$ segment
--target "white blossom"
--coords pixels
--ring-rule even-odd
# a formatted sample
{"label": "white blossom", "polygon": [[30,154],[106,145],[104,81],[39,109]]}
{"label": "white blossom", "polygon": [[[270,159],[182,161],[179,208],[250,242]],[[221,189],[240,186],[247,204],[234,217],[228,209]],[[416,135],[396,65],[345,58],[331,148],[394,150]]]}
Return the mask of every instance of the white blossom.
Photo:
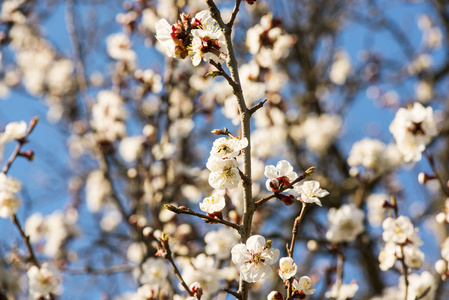
{"label": "white blossom", "polygon": [[420,246],[422,243],[416,233],[418,231],[414,227],[409,218],[405,216],[400,216],[395,219],[391,217],[385,219],[382,225],[384,231],[382,235],[385,242],[394,242],[398,244],[403,244],[408,240]]}
{"label": "white blossom", "polygon": [[386,271],[394,266],[395,262],[396,262],[397,258],[401,256],[401,250],[400,246],[399,246],[393,242],[387,242],[384,247],[380,252],[378,257],[380,264],[379,266],[382,271]]}
{"label": "white blossom", "polygon": [[176,46],[173,40],[171,35],[172,31],[172,25],[168,23],[169,22],[165,19],[161,19],[156,22],[155,26],[156,30],[156,36],[157,40],[161,43],[165,50],[168,57],[179,58],[181,58],[180,53],[176,52],[175,48]]}
{"label": "white blossom", "polygon": [[107,41],[107,51],[109,56],[113,58],[118,60],[131,61],[136,61],[136,54],[131,48],[131,43],[128,36],[122,33],[117,33],[108,36]]}
{"label": "white blossom", "polygon": [[20,206],[22,202],[21,199],[13,194],[7,192],[1,191],[0,192],[0,217],[3,218],[7,218],[11,217],[16,213]]}
{"label": "white blossom", "polygon": [[423,264],[424,260],[424,254],[419,248],[412,244],[408,244],[408,245],[403,246],[403,256],[405,264],[409,267],[415,269],[420,269]]}
{"label": "white blossom", "polygon": [[211,196],[206,198],[201,202],[199,204],[201,210],[209,214],[213,214],[215,212],[220,212],[226,205],[225,199],[223,195],[220,193],[215,193]]}
{"label": "white blossom", "polygon": [[241,243],[234,246],[231,251],[232,255],[232,261],[239,267],[241,276],[243,280],[250,283],[255,282],[261,279],[267,278],[271,271],[270,265],[275,264],[279,257],[279,251],[266,244],[265,238],[260,235],[256,235],[249,237],[245,245]]}
{"label": "white blossom", "polygon": [[326,234],[326,238],[330,241],[334,243],[345,242],[352,242],[358,235],[364,231],[364,227],[363,223],[364,215],[363,211],[357,208],[352,204],[344,204],[339,209],[331,208],[328,213],[329,226],[328,230]]}
{"label": "white blossom", "polygon": [[303,202],[308,203],[314,203],[320,206],[322,206],[321,202],[319,198],[327,196],[329,192],[320,188],[320,183],[316,181],[304,181],[301,185],[297,186],[294,186],[294,189],[299,193],[301,198]]}
{"label": "white blossom", "polygon": [[10,142],[14,140],[18,140],[23,138],[26,136],[27,126],[26,122],[25,121],[22,121],[18,122],[11,122],[6,125],[4,133],[0,133],[0,143],[6,143]]}
{"label": "white blossom", "polygon": [[203,296],[200,298],[205,300],[212,299],[215,295],[215,293],[219,291],[220,286],[219,282],[221,278],[218,276],[220,274],[219,270],[215,267],[214,259],[205,255],[204,253],[203,253],[192,259],[191,263],[187,264],[182,273],[182,275],[185,280],[187,285],[190,286],[195,282],[199,283],[203,290]]}
{"label": "white blossom", "polygon": [[322,114],[318,116],[312,115],[307,117],[307,119],[298,127],[292,126],[290,133],[295,140],[305,140],[307,147],[311,150],[318,153],[323,153],[335,141],[342,126],[342,120],[339,115]]}
{"label": "white blossom", "polygon": [[330,298],[336,300],[345,300],[353,298],[357,292],[359,287],[357,283],[351,283],[349,284],[340,284],[342,285],[334,284],[331,288],[331,290],[325,293],[325,298]]}
{"label": "white blossom", "polygon": [[425,108],[419,103],[414,103],[413,107],[409,109],[401,108],[397,111],[396,115],[389,128],[395,139],[399,150],[403,156],[405,162],[415,161],[414,162],[421,160],[421,154],[432,139],[437,133],[436,121],[435,121],[432,108],[430,107]]}
{"label": "white blossom", "polygon": [[215,140],[212,147],[210,154],[212,156],[218,158],[226,159],[230,159],[236,157],[240,155],[242,149],[246,148],[248,146],[248,142],[247,138],[241,139],[227,138],[223,137]]}
{"label": "white blossom", "polygon": [[342,85],[346,82],[347,78],[351,71],[351,63],[348,54],[344,51],[342,50],[338,50],[334,55],[334,59],[329,75],[330,80],[335,84],[338,85]]}
{"label": "white blossom", "polygon": [[16,195],[21,189],[21,182],[11,177],[5,175],[4,173],[0,172],[0,218],[8,218],[13,216],[18,210],[22,202],[22,200]]}
{"label": "white blossom", "polygon": [[381,225],[385,218],[386,210],[383,206],[384,202],[388,199],[388,195],[384,194],[370,194],[372,195],[368,196],[366,200],[368,213],[367,212],[367,217],[370,224],[377,227]]}
{"label": "white blossom", "polygon": [[205,244],[206,242],[205,253],[208,255],[216,255],[217,259],[224,260],[230,257],[232,247],[238,242],[238,238],[236,233],[234,229],[224,227],[216,231],[211,231],[206,234],[204,238]]}
{"label": "white blossom", "polygon": [[284,257],[279,260],[279,267],[278,274],[281,278],[283,280],[287,280],[296,275],[297,270],[297,266],[291,257]]}
{"label": "white blossom", "polygon": [[449,261],[449,237],[445,239],[441,246],[441,257],[447,261]]}
{"label": "white blossom", "polygon": [[302,276],[298,281],[296,278],[294,279],[292,284],[296,291],[297,291],[301,294],[309,295],[313,294],[316,290],[311,288],[312,287],[312,283],[311,279],[307,276]]}
{"label": "white blossom", "polygon": [[374,139],[365,138],[353,144],[348,159],[348,164],[353,167],[356,166],[362,166],[366,168],[373,169],[378,169],[384,162],[384,158],[386,149],[386,145],[382,142],[378,140]]}
{"label": "white blossom", "polygon": [[27,276],[29,281],[29,292],[32,299],[38,299],[51,293],[57,293],[62,281],[60,273],[56,266],[52,264],[46,262],[41,265],[40,269],[36,266],[31,266],[27,272]]}
{"label": "white blossom", "polygon": [[135,161],[139,154],[142,152],[143,148],[143,144],[144,140],[142,136],[135,136],[131,137],[126,137],[121,140],[119,148],[119,153],[126,162],[131,162]]}
{"label": "white blossom", "polygon": [[227,188],[232,189],[238,186],[240,179],[240,175],[238,169],[238,162],[234,159],[229,159],[223,160],[210,157],[206,165],[206,166],[211,172],[209,176],[209,183],[213,188],[218,189],[225,189]]}
{"label": "white blossom", "polygon": [[142,273],[140,277],[141,283],[145,284],[158,285],[162,285],[167,278],[168,274],[168,269],[165,260],[158,258],[153,258],[149,257],[142,265]]}
{"label": "white blossom", "polygon": [[268,178],[266,182],[266,186],[269,191],[276,191],[283,187],[288,185],[298,177],[297,173],[293,171],[293,168],[289,162],[285,160],[282,160],[277,163],[276,167],[273,165],[269,165],[265,167],[264,175]]}
{"label": "white blossom", "polygon": [[202,24],[199,29],[193,29],[191,32],[193,36],[190,51],[193,54],[192,59],[193,66],[198,66],[202,59],[206,62],[212,60],[218,63],[222,63],[224,61],[221,54],[227,54],[225,38],[222,32],[215,22],[210,16],[209,11],[205,10],[197,14],[195,18],[201,20]]}
{"label": "white blossom", "polygon": [[[435,288],[437,284],[435,278],[431,273],[425,271],[420,274],[412,273],[408,274],[408,282],[409,282],[407,300],[414,300],[418,298],[421,300],[431,300],[435,298],[435,293],[436,289]],[[404,299],[405,291],[406,288],[404,282],[404,278],[401,276],[399,279],[399,290],[400,294],[397,299]],[[430,286],[430,290],[426,296],[422,297],[425,292]]]}

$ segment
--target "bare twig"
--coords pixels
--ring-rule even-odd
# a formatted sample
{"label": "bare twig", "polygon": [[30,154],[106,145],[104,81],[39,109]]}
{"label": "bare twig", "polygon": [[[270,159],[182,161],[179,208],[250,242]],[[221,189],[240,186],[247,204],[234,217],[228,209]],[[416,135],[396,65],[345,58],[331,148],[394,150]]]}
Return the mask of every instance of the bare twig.
{"label": "bare twig", "polygon": [[172,267],[172,269],[176,277],[180,280],[181,284],[191,297],[195,296],[194,295],[194,294],[190,289],[184,280],[180,272],[173,259],[171,250],[169,244],[169,237],[163,235],[163,236],[160,240],[162,247],[163,248],[158,251],[161,251],[159,255],[167,260],[168,260]]}
{"label": "bare twig", "polygon": [[[299,227],[302,221],[303,221],[304,215],[308,207],[307,203],[302,202],[302,207],[299,216],[295,219],[294,224],[292,230],[292,236],[290,244],[290,246],[287,245],[287,250],[289,257],[293,259],[294,250],[296,242]],[[292,278],[288,281],[287,290],[287,300],[290,300],[292,296]]]}
{"label": "bare twig", "polygon": [[445,184],[439,173],[435,163],[435,160],[432,154],[429,154],[426,149],[424,152],[424,154],[430,165],[434,173],[434,174],[438,179],[440,186],[442,190],[446,196],[449,196],[449,190],[447,186]]}
{"label": "bare twig", "polygon": [[68,273],[68,274],[77,275],[83,275],[87,274],[96,275],[108,275],[117,273],[132,272],[135,268],[134,266],[124,265],[116,265],[118,266],[114,266],[102,269],[94,269],[88,266],[85,267],[80,269],[65,269],[64,271]]}
{"label": "bare twig", "polygon": [[22,239],[25,244],[28,251],[28,257],[31,262],[40,269],[40,265],[34,253],[33,249],[31,245],[29,236],[25,233],[15,213],[11,218],[12,222],[15,224],[19,231]]}
{"label": "bare twig", "polygon": [[250,109],[249,108],[249,113],[252,115],[253,114],[259,109],[263,107],[263,106],[267,101],[267,99],[265,99],[261,101],[255,105]]}
{"label": "bare twig", "polygon": [[172,205],[168,204],[167,203],[164,207],[169,210],[175,213],[180,214],[186,214],[195,216],[200,218],[204,220],[209,223],[220,223],[222,224],[240,231],[240,226],[232,222],[231,222],[221,219],[214,218],[207,215],[195,212],[190,209],[186,207],[184,207],[178,208]]}
{"label": "bare twig", "polygon": [[235,21],[237,14],[239,10],[239,7],[241,3],[241,0],[236,0],[236,3],[233,10],[230,18],[227,24],[226,25],[230,27],[232,27]]}

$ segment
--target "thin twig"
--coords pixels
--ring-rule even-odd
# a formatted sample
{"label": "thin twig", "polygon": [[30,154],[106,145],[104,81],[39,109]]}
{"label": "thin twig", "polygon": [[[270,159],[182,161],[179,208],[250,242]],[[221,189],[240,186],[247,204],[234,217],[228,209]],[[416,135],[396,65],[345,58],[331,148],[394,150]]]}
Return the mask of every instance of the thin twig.
{"label": "thin twig", "polygon": [[31,245],[29,236],[25,233],[15,213],[11,218],[12,222],[15,224],[19,231],[22,239],[25,244],[28,251],[28,257],[31,262],[37,267],[40,268],[40,265],[34,253],[33,249]]}
{"label": "thin twig", "polygon": [[32,118],[28,126],[25,137],[18,141],[18,143],[16,147],[5,165],[2,170],[2,173],[6,174],[9,170],[12,164],[15,160],[17,156],[19,156],[22,146],[28,142],[27,138],[31,133],[37,124],[39,120],[37,116]]}
{"label": "thin twig", "polygon": [[64,271],[72,275],[83,275],[87,274],[98,275],[108,275],[118,273],[128,272],[132,272],[135,268],[134,266],[124,265],[117,265],[119,266],[114,266],[102,269],[94,269],[88,266],[85,267],[80,269],[65,269]]}
{"label": "thin twig", "polygon": [[223,291],[224,291],[229,294],[230,294],[236,298],[237,299],[242,299],[242,296],[237,292],[231,290],[227,288],[224,288]]}
{"label": "thin twig", "polygon": [[426,149],[424,152],[424,154],[430,165],[433,171],[435,176],[437,177],[442,190],[446,196],[449,196],[449,190],[448,188],[441,177],[435,164],[435,161],[433,155],[428,153]]}
{"label": "thin twig", "polygon": [[239,231],[241,227],[237,224],[221,219],[214,218],[207,215],[195,212],[190,209],[185,207],[179,208],[169,204],[165,204],[164,207],[169,210],[175,213],[180,214],[186,214],[195,216],[200,218],[208,222],[209,223],[220,223],[235,229]]}
{"label": "thin twig", "polygon": [[255,105],[251,108],[249,109],[249,113],[252,115],[253,114],[259,109],[263,107],[263,106],[267,101],[267,99],[265,99],[261,101]]}
{"label": "thin twig", "polygon": [[[289,248],[287,245],[287,250],[289,257],[293,259],[294,251],[295,246],[299,227],[302,221],[303,221],[304,215],[308,207],[307,203],[302,202],[302,207],[299,216],[295,219],[294,224],[292,230],[292,236]],[[288,281],[287,288],[287,300],[290,300],[292,296],[292,284],[293,278],[292,278]]]}
{"label": "thin twig", "polygon": [[404,279],[405,289],[405,293],[404,300],[407,300],[408,298],[408,288],[409,284],[408,277],[408,268],[406,264],[405,263],[404,253],[404,249],[403,245],[401,245],[402,259],[401,258],[402,268],[402,272]]}
{"label": "thin twig", "polygon": [[227,24],[226,25],[230,27],[232,27],[235,21],[237,14],[239,10],[239,7],[241,3],[241,0],[236,0],[236,3],[233,10],[230,18]]}
{"label": "thin twig", "polygon": [[166,237],[162,237],[160,240],[162,247],[163,251],[161,255],[164,259],[168,260],[172,267],[172,269],[176,277],[180,280],[181,284],[191,297],[195,296],[194,295],[184,280],[180,272],[173,259],[171,250],[169,244],[169,239],[167,235]]}

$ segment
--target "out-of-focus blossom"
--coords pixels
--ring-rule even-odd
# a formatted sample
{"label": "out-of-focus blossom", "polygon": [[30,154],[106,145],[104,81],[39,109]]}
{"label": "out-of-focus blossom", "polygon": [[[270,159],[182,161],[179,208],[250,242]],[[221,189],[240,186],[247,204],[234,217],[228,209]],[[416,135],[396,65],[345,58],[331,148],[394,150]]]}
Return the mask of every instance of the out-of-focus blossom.
{"label": "out-of-focus blossom", "polygon": [[421,152],[423,152],[432,139],[437,133],[436,121],[435,121],[432,108],[430,107],[425,108],[419,103],[414,103],[413,107],[409,109],[401,108],[397,111],[396,115],[389,128],[395,139],[399,150],[402,154],[406,162],[414,161],[415,162],[421,160]]}
{"label": "out-of-focus blossom", "polygon": [[238,242],[238,238],[235,230],[228,228],[224,227],[216,231],[211,231],[206,234],[204,238],[206,245],[205,249],[205,253],[209,255],[216,255],[217,259],[222,260],[228,259],[231,254],[231,248]]}
{"label": "out-of-focus blossom", "polygon": [[310,116],[298,127],[292,127],[290,133],[295,140],[305,140],[307,147],[313,151],[319,153],[323,153],[334,141],[337,137],[342,125],[342,119],[337,115],[323,114],[319,116]]}
{"label": "out-of-focus blossom", "polygon": [[128,36],[122,33],[116,33],[108,36],[107,41],[107,51],[109,56],[114,59],[132,62],[136,60],[136,56],[135,52],[131,48],[131,43]]}
{"label": "out-of-focus blossom", "polygon": [[329,77],[332,82],[337,85],[342,85],[346,82],[347,78],[351,71],[352,67],[351,68],[351,63],[348,55],[345,51],[341,50],[340,50],[336,52],[334,56],[334,60],[332,66],[330,70]]}
{"label": "out-of-focus blossom", "polygon": [[403,244],[408,240],[412,242],[417,245],[421,245],[422,243],[420,239],[416,234],[417,230],[414,227],[409,218],[405,216],[400,216],[396,218],[389,217],[385,219],[382,225],[384,231],[382,235],[385,242],[393,242],[399,244]]}
{"label": "out-of-focus blossom", "polygon": [[62,281],[60,272],[55,265],[45,262],[40,268],[36,266],[31,266],[27,272],[27,276],[29,281],[29,292],[32,299],[39,299],[49,294],[50,293],[57,294],[59,289]]}
{"label": "out-of-focus blossom", "polygon": [[330,241],[334,243],[345,242],[352,242],[359,234],[363,232],[365,228],[363,223],[364,215],[363,211],[357,208],[352,204],[344,204],[339,209],[331,208],[328,213],[329,226],[328,230],[326,234],[326,238]]}
{"label": "out-of-focus blossom", "polygon": [[336,300],[343,300],[352,299],[358,291],[359,287],[357,283],[351,283],[349,284],[340,284],[342,285],[334,284],[331,288],[331,290],[325,293],[325,297],[328,298]]}
{"label": "out-of-focus blossom", "polygon": [[21,182],[0,172],[0,218],[8,218],[13,216],[18,210],[22,202],[22,201],[16,194],[20,192],[21,188]]}
{"label": "out-of-focus blossom", "polygon": [[135,161],[139,154],[142,152],[143,148],[143,144],[144,140],[142,136],[134,136],[132,137],[126,137],[121,140],[119,148],[119,152],[123,159],[127,162],[131,162]]}
{"label": "out-of-focus blossom", "polygon": [[22,121],[18,122],[12,122],[7,124],[3,133],[0,133],[0,143],[8,143],[14,140],[18,140],[23,138],[26,136],[27,126],[27,125],[25,121]]}

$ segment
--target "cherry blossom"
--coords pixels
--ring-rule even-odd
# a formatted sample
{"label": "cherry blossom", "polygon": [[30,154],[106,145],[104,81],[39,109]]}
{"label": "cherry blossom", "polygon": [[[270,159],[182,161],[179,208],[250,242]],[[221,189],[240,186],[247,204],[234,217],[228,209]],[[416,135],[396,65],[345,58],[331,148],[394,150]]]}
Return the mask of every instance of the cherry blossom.
{"label": "cherry blossom", "polygon": [[320,206],[322,206],[321,202],[319,198],[327,196],[329,192],[320,188],[320,183],[316,181],[304,181],[301,185],[297,186],[298,185],[294,186],[294,189],[299,193],[301,198],[303,202],[308,203],[314,203]]}
{"label": "cherry blossom", "polygon": [[241,276],[242,276],[243,280],[250,283],[255,282],[261,279],[267,278],[271,271],[270,265],[275,264],[279,257],[279,250],[271,247],[271,242],[266,243],[266,241],[264,237],[260,235],[255,235],[248,238],[246,244],[241,243],[234,246],[231,251],[232,257],[232,261],[239,267]]}
{"label": "cherry blossom", "polygon": [[297,173],[293,171],[293,168],[289,162],[285,160],[277,162],[276,168],[274,165],[269,165],[265,167],[264,175],[268,178],[266,182],[266,186],[268,190],[273,192],[279,190],[279,189],[288,185],[294,180],[298,177]]}

